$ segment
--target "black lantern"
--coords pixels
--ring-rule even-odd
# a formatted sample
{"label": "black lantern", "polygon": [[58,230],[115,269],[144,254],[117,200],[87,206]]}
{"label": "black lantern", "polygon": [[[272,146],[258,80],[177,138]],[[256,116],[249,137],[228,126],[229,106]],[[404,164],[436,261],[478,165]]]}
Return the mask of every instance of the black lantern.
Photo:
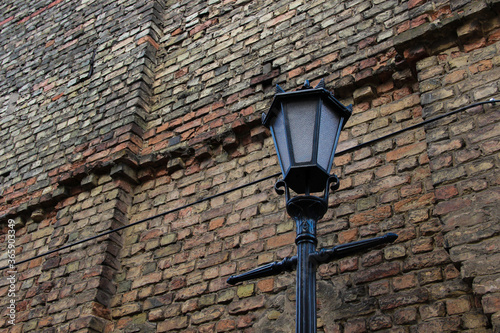
{"label": "black lantern", "polygon": [[314,192],[320,192],[324,190],[329,177],[337,144],[341,130],[353,111],[339,102],[324,86],[323,79],[315,88],[310,87],[309,82],[305,83],[303,88],[297,91],[286,92],[277,85],[277,92],[268,113],[263,115],[263,124],[270,128],[278,156],[284,180],[287,186],[298,194],[308,194]]}

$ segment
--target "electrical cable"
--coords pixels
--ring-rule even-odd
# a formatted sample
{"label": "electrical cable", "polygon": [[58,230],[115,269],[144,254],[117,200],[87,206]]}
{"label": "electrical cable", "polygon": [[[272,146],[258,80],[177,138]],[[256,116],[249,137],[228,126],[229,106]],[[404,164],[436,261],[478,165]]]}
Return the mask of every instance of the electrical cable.
{"label": "electrical cable", "polygon": [[[230,193],[259,183],[269,179],[278,177],[282,174],[280,172],[236,187],[208,197],[202,198],[193,202],[141,220],[110,230],[104,232],[94,236],[81,240],[35,256],[15,263],[15,266],[58,252],[72,247],[125,229],[169,214],[189,207]],[[475,103],[424,121],[380,137],[343,150],[335,154],[337,156],[345,154],[366,146],[373,144],[386,139],[417,128],[460,112],[474,107],[486,104],[495,104],[500,101],[493,98],[489,100]],[[0,271],[8,268],[11,266],[5,266],[0,268]]]}

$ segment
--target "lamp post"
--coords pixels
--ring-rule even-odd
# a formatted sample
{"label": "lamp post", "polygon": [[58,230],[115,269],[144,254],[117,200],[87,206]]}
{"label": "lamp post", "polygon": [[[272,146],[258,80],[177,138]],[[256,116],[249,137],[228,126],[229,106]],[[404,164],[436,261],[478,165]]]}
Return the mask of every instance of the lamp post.
{"label": "lamp post", "polygon": [[[318,220],[322,218],[328,209],[328,200],[329,190],[338,190],[339,182],[338,178],[330,173],[336,148],[341,130],[351,114],[352,109],[344,106],[327,90],[323,80],[313,89],[307,80],[301,90],[290,92],[286,92],[278,86],[269,112],[263,115],[263,124],[270,128],[284,179],[276,182],[275,189],[278,194],[286,194],[286,210],[296,224],[296,234],[297,256],[269,264],[239,275],[230,277],[227,282],[233,284],[251,279],[273,275],[286,271],[297,270],[296,291],[296,333],[309,333],[316,332],[316,268],[319,263],[328,262],[376,245],[394,241],[398,236],[394,234],[388,234],[384,236],[334,247],[317,251],[316,225]],[[299,196],[291,197],[290,190],[294,191]],[[323,195],[311,195],[322,191]]]}

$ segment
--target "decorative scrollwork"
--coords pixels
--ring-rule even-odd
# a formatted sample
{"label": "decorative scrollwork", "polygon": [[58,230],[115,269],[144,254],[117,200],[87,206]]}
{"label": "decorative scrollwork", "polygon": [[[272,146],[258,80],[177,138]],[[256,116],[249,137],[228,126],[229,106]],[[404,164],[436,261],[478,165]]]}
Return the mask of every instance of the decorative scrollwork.
{"label": "decorative scrollwork", "polygon": [[328,178],[327,183],[327,188],[329,187],[331,191],[335,191],[339,188],[340,184],[340,182],[337,176],[336,175],[332,175]]}
{"label": "decorative scrollwork", "polygon": [[[276,192],[278,195],[281,195],[285,194],[286,203],[287,202],[288,202],[290,198],[290,194],[289,189],[285,181],[283,180],[279,180],[274,186],[274,188]],[[285,189],[282,189],[283,188]]]}
{"label": "decorative scrollwork", "polygon": [[283,180],[279,180],[279,181],[275,183],[274,187],[275,191],[278,195],[283,195],[285,192],[286,191],[280,188],[284,187],[286,190],[287,186],[286,184]]}
{"label": "decorative scrollwork", "polygon": [[337,176],[335,175],[331,175],[327,180],[327,182],[324,195],[323,200],[328,203],[329,193],[330,189],[333,192],[337,190],[339,188],[340,184],[340,182]]}

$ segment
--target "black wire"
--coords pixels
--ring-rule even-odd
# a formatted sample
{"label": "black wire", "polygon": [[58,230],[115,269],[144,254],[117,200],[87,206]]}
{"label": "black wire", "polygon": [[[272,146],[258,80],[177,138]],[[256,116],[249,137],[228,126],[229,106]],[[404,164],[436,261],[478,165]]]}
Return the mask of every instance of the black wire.
{"label": "black wire", "polygon": [[[232,192],[261,182],[269,179],[279,177],[282,173],[277,173],[222,192],[193,202],[167,211],[135,222],[127,225],[122,226],[76,242],[64,246],[15,263],[14,266],[58,252],[63,250],[107,235],[116,232],[120,231],[125,229],[166,215],[215,198]],[[489,100],[472,104],[444,114],[424,121],[419,123],[369,141],[357,145],[336,153],[336,156],[342,155],[386,139],[417,128],[460,112],[474,107],[486,104],[494,104],[500,101],[493,98]],[[0,271],[11,267],[6,265],[5,267],[0,268]]]}
{"label": "black wire", "polygon": [[336,154],[336,156],[344,154],[363,147],[370,145],[391,137],[398,135],[407,131],[415,129],[423,126],[430,123],[444,118],[460,112],[474,107],[486,104],[491,104],[496,105],[494,104],[500,101],[493,98],[487,101],[478,102],[441,115],[431,118],[419,123],[383,136],[357,145],[353,147],[344,150]]}

